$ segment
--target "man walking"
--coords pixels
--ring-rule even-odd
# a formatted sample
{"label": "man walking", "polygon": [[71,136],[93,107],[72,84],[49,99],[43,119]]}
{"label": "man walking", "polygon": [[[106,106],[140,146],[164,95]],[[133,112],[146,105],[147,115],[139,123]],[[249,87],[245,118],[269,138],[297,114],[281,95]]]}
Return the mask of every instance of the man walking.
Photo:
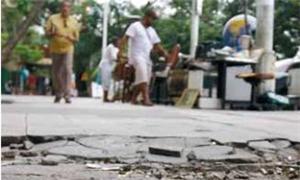
{"label": "man walking", "polygon": [[70,98],[71,94],[71,86],[73,66],[73,60],[74,46],[75,42],[79,40],[79,31],[80,27],[76,19],[70,16],[71,5],[68,1],[63,1],[61,5],[61,12],[57,14],[51,15],[46,24],[46,34],[50,39],[50,50],[52,58],[53,65],[52,66],[52,75],[55,93],[55,98],[54,102],[59,104],[61,98],[65,98],[65,103],[72,103]]}
{"label": "man walking", "polygon": [[152,62],[150,58],[150,54],[152,50],[153,50],[159,53],[159,55],[163,56],[167,58],[168,54],[163,48],[160,43],[161,41],[155,30],[152,26],[154,21],[158,18],[156,13],[152,10],[147,10],[143,18],[139,21],[132,23],[127,30],[124,37],[122,41],[119,55],[123,55],[121,51],[126,43],[129,41],[130,48],[129,49],[129,64],[133,65],[135,72],[135,79],[132,98],[131,101],[133,104],[137,104],[137,98],[140,93],[142,93],[143,101],[143,105],[148,106],[153,106],[149,96],[149,86],[151,78],[152,72]]}

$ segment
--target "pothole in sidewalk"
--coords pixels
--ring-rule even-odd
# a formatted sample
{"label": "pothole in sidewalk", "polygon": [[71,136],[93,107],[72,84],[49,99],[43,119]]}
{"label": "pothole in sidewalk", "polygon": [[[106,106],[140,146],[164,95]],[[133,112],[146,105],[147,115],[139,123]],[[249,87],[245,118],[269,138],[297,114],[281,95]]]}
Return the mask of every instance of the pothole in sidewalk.
{"label": "pothole in sidewalk", "polygon": [[[300,170],[300,145],[296,143],[285,140],[279,139],[257,140],[246,143],[234,143],[222,144],[213,139],[201,137],[137,137],[101,135],[99,136],[45,136],[41,137],[37,136],[32,136],[24,137],[18,141],[14,141],[14,145],[7,147],[2,152],[3,163],[7,165],[22,163],[31,163],[45,166],[56,166],[61,163],[66,164],[93,164],[89,166],[103,170],[104,164],[124,164],[126,165],[118,170],[120,174],[125,176],[132,172],[140,172],[151,177],[158,177],[173,178],[177,177],[194,179],[201,177],[208,179],[212,177],[221,177],[225,176],[238,178],[253,178],[254,174],[258,176],[269,176],[300,177],[295,171]],[[270,156],[267,151],[262,151],[260,155],[257,148],[269,149],[273,149],[278,148]],[[156,148],[156,153],[150,152],[150,147]],[[32,143],[32,148],[28,142],[29,139]],[[24,146],[27,141],[27,148]],[[156,167],[162,167],[162,170]]]}

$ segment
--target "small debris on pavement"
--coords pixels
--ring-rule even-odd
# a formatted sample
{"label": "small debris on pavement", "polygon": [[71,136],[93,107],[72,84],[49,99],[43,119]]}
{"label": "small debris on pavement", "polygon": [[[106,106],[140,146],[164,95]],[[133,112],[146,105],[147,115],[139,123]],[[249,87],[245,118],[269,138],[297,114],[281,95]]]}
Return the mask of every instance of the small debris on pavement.
{"label": "small debris on pavement", "polygon": [[194,151],[192,151],[188,153],[187,156],[186,156],[188,161],[193,161],[197,159],[196,155],[195,155]]}
{"label": "small debris on pavement", "polygon": [[93,164],[89,163],[85,165],[87,166],[85,167],[92,169],[99,169],[103,171],[117,171],[121,169],[124,165],[125,164]]}
{"label": "small debris on pavement", "polygon": [[17,155],[16,151],[4,151],[6,152],[2,152],[2,155],[4,159],[15,159],[16,155]]}
{"label": "small debris on pavement", "polygon": [[43,165],[50,166],[54,166],[60,164],[58,163],[63,163],[67,161],[67,157],[58,155],[47,155],[47,156],[42,158],[41,163]]}
{"label": "small debris on pavement", "polygon": [[24,157],[34,157],[38,156],[38,153],[33,151],[24,151],[20,152],[20,155]]}
{"label": "small debris on pavement", "polygon": [[267,175],[268,173],[268,171],[266,169],[262,168],[260,170],[263,175]]}
{"label": "small debris on pavement", "polygon": [[50,160],[44,159],[41,160],[41,165],[48,166],[54,166],[58,165],[58,162]]}
{"label": "small debris on pavement", "polygon": [[23,147],[22,148],[26,150],[27,150],[31,149],[34,145],[31,141],[27,140],[26,139],[23,143]]}

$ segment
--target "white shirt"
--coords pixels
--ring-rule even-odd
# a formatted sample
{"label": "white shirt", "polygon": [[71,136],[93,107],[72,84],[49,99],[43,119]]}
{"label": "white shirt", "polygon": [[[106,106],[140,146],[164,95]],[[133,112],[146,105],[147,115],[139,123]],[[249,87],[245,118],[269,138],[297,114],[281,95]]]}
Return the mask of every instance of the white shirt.
{"label": "white shirt", "polygon": [[152,49],[154,44],[160,43],[160,41],[161,41],[154,28],[150,27],[147,28],[139,21],[136,22],[132,23],[127,30],[125,34],[130,37],[129,38],[129,63],[131,64],[138,60],[139,61],[143,61],[146,63],[152,63],[150,57],[150,53]]}
{"label": "white shirt", "polygon": [[99,65],[100,68],[101,66],[102,68],[103,64],[113,65],[115,60],[117,60],[117,55],[119,51],[119,49],[112,44],[109,44],[106,49],[105,52],[104,56]]}

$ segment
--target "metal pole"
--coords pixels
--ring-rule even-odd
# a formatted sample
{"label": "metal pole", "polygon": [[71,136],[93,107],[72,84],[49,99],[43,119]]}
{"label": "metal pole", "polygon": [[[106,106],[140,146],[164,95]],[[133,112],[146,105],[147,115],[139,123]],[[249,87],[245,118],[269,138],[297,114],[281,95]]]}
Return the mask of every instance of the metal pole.
{"label": "metal pole", "polygon": [[106,0],[104,4],[103,25],[102,41],[102,59],[103,59],[105,52],[105,50],[107,46],[108,26],[108,18],[110,11],[110,9],[109,0]]}
{"label": "metal pole", "polygon": [[250,35],[248,24],[248,0],[244,0],[244,9],[245,21],[245,25],[246,35]]}
{"label": "metal pole", "polygon": [[190,54],[191,58],[195,58],[197,45],[198,45],[199,29],[199,16],[200,16],[202,12],[202,8],[203,0],[192,0],[192,7],[191,24],[191,32],[190,49]]}
{"label": "metal pole", "polygon": [[[274,19],[274,12],[275,0],[256,0],[257,8],[257,20],[256,43],[256,47],[261,48],[265,51],[259,61],[257,68],[257,72],[262,73],[274,73],[275,71],[275,62],[276,60],[275,55],[273,49],[273,41]],[[270,91],[274,92],[275,90],[275,80],[267,80],[262,82],[259,88],[259,93],[262,94],[268,91]]]}

